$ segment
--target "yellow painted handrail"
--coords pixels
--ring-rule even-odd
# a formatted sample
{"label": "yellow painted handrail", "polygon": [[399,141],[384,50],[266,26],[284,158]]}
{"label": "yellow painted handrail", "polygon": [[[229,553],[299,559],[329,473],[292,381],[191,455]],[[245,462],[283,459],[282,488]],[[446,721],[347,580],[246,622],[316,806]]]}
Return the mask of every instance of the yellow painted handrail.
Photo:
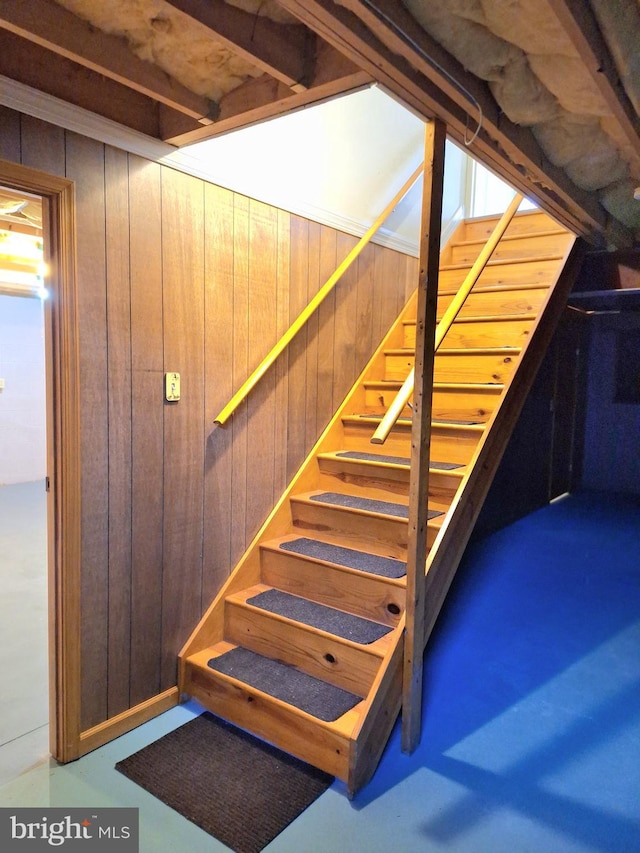
{"label": "yellow painted handrail", "polygon": [[[446,310],[436,329],[435,338],[435,351],[437,351],[471,291],[492,255],[523,199],[522,195],[516,193],[511,203],[502,216],[488,240],[464,280],[456,295]],[[370,441],[374,444],[384,444],[391,430],[407,405],[413,393],[414,387],[414,370],[412,369],[402,385]]]}
{"label": "yellow painted handrail", "polygon": [[404,184],[347,256],[291,325],[260,364],[248,378],[214,420],[215,424],[224,425],[237,408],[305,324],[315,311],[329,294],[342,276],[359,255],[387,218],[415,183],[423,171],[424,164],[421,164]]}

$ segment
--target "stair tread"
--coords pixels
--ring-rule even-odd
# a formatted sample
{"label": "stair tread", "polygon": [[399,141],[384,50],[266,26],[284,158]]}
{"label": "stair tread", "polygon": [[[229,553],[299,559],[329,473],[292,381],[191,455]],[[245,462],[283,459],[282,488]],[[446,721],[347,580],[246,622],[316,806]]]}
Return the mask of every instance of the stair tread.
{"label": "stair tread", "polygon": [[[512,233],[506,232],[502,237],[500,242],[520,241],[535,238],[566,234],[566,230],[558,226],[543,230],[529,231],[522,233]],[[482,247],[487,244],[487,237],[477,239],[456,241],[449,244],[452,247],[456,247],[478,245]]]}
{"label": "stair tread", "polygon": [[[537,314],[529,312],[522,313],[504,313],[497,315],[458,315],[454,321],[455,324],[478,323],[492,323],[520,321],[532,321],[536,319]],[[404,326],[416,326],[416,320],[406,320],[402,322]]]}
{"label": "stair tread", "polygon": [[344,639],[362,645],[370,645],[391,632],[391,627],[382,624],[281,590],[270,588],[245,599],[247,604]]}
{"label": "stair tread", "polygon": [[[386,455],[360,451],[350,450],[352,451],[338,451],[331,454],[324,454],[342,458],[373,462],[379,464],[385,464],[409,467],[411,460],[405,457]],[[459,463],[451,463],[431,460],[429,464],[430,468],[438,470],[449,470],[458,469],[464,467]]]}
{"label": "stair tread", "polygon": [[[432,419],[431,424],[437,428],[448,427],[472,431],[483,431],[486,426],[485,422],[473,421],[463,421],[450,419],[448,420]],[[360,422],[370,424],[379,424],[384,416],[373,412],[357,415],[346,415],[342,417],[343,422]],[[405,426],[411,425],[412,417],[403,416],[399,416],[395,424],[401,424]]]}
{"label": "stair tread", "polygon": [[235,679],[325,722],[336,721],[362,701],[359,696],[301,671],[290,665],[271,659],[237,645],[236,647],[208,659],[207,665],[211,670]]}
{"label": "stair tread", "polygon": [[339,492],[324,491],[316,494],[310,495],[310,500],[318,502],[341,506],[342,507],[380,514],[394,516],[402,518],[408,518],[409,509],[407,505],[394,502],[368,498]]}
{"label": "stair tread", "polygon": [[[443,348],[438,349],[435,357],[451,355],[464,355],[475,356],[479,354],[489,354],[493,355],[502,354],[516,354],[521,352],[522,347],[505,346],[500,347],[493,347]],[[412,358],[414,355],[414,350],[406,347],[398,347],[385,350],[385,355],[405,355]]]}
{"label": "stair tread", "polygon": [[279,542],[277,547],[282,550],[315,559],[352,569],[387,578],[397,579],[406,576],[406,562],[390,557],[381,556],[376,554],[305,537],[299,537],[295,539]]}
{"label": "stair tread", "polygon": [[[408,520],[408,505],[363,497],[359,495],[340,492],[334,492],[327,490],[318,491],[298,494],[291,497],[292,502],[298,500],[356,511],[354,512]],[[437,522],[440,517],[444,517],[444,510],[429,510],[428,521]]]}
{"label": "stair tread", "polygon": [[[486,286],[480,289],[471,291],[470,297],[477,295],[495,292],[502,293],[507,293],[512,291],[516,291],[540,289],[544,289],[548,290],[550,286],[542,282],[517,282],[519,283],[498,284]],[[455,296],[459,290],[455,288],[443,289],[438,291],[438,296]]]}
{"label": "stair tread", "polygon": [[[551,253],[537,256],[526,255],[510,258],[495,258],[487,262],[486,267],[494,267],[516,265],[523,263],[539,263],[547,261],[561,260],[565,256],[561,253]],[[473,262],[463,262],[465,263],[444,264],[440,266],[440,271],[451,271],[469,269],[473,267]]]}
{"label": "stair tread", "polygon": [[[467,383],[445,382],[433,382],[433,388],[437,390],[474,391],[484,391],[498,393],[504,388],[504,384],[496,383]],[[403,384],[402,380],[394,379],[377,379],[365,381],[364,385],[366,389],[385,388],[383,389],[401,388]]]}

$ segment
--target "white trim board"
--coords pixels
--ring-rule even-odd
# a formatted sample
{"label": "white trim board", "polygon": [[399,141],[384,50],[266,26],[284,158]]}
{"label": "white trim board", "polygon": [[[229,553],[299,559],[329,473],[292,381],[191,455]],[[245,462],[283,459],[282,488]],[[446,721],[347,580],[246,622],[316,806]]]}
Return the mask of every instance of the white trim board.
{"label": "white trim board", "polygon": [[[0,75],[0,103],[7,107],[87,137],[213,183],[220,184],[219,176],[214,180],[204,161],[188,153],[187,149],[180,149],[123,126],[113,121],[44,93],[6,77]],[[333,211],[318,207],[301,200],[290,201],[284,206],[276,200],[251,193],[251,197],[292,213],[359,237],[365,233],[371,223],[357,220]],[[418,240],[410,240],[382,228],[372,241],[417,258],[419,254]],[[248,196],[247,188],[240,186],[238,182],[230,181],[224,187]]]}

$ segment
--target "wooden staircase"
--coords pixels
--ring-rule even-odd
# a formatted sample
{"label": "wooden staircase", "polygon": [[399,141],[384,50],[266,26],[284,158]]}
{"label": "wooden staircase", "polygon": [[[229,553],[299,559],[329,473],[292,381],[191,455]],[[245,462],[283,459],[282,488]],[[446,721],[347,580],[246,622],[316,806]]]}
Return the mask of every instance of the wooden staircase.
{"label": "wooden staircase", "polygon": [[[375,769],[399,711],[401,700],[411,432],[411,411],[397,422],[384,446],[370,444],[371,435],[414,362],[415,296],[408,304],[180,654],[180,689],[220,716],[345,781],[351,795],[367,782]],[[575,238],[540,211],[515,217],[435,357],[429,485],[427,640],[517,416],[563,306],[570,284],[562,274]],[[443,312],[495,225],[493,218],[463,222],[441,257],[438,313]]]}

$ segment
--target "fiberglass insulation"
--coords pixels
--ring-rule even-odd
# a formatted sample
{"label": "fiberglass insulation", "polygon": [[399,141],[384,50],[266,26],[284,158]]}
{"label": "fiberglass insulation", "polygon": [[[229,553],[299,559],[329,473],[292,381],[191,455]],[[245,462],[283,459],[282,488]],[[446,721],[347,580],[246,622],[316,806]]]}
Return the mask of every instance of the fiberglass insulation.
{"label": "fiberglass insulation", "polygon": [[[598,87],[579,58],[576,49],[561,27],[550,5],[544,0],[403,0],[404,4],[420,24],[469,71],[487,82],[498,104],[511,121],[531,128],[550,161],[563,169],[577,186],[589,191],[599,191],[603,205],[614,217],[634,231],[640,230],[640,205],[633,201],[633,188],[640,180],[640,161],[620,132]],[[637,110],[640,106],[640,0],[592,0],[592,5],[616,63],[628,95]]]}

